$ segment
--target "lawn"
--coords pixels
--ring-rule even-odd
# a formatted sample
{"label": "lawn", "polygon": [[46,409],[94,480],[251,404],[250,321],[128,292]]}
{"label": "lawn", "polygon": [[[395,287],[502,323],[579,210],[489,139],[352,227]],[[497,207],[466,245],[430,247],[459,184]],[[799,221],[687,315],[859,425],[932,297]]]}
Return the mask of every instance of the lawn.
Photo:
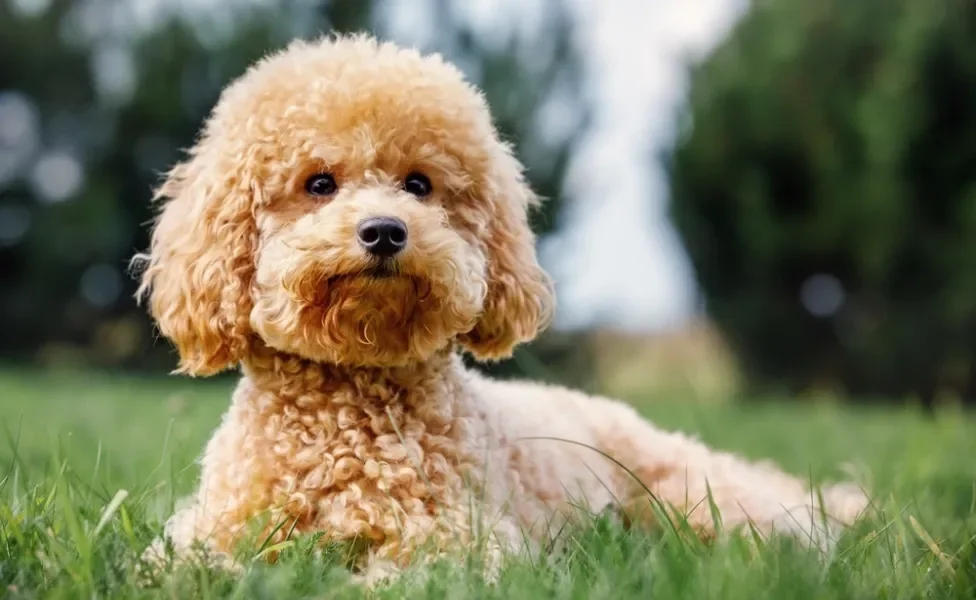
{"label": "lawn", "polygon": [[[534,560],[511,556],[498,582],[489,588],[462,556],[442,559],[421,579],[408,576],[374,592],[377,597],[617,598],[778,599],[975,598],[976,582],[976,420],[951,409],[929,418],[909,409],[847,409],[829,404],[702,405],[673,398],[641,403],[642,412],[660,424],[693,432],[709,443],[755,458],[774,458],[785,467],[818,481],[838,476],[841,463],[850,460],[869,483],[876,500],[869,516],[849,533],[828,557],[784,543],[757,544],[744,538],[723,539],[707,547],[671,529],[652,533],[627,531],[601,518],[567,535],[565,549]],[[225,406],[231,381],[147,380],[86,374],[25,373],[0,369],[0,598],[55,598],[362,597],[341,565],[341,551],[314,553],[309,540],[297,540],[273,567],[255,560],[242,577],[192,568],[168,574],[153,587],[139,588],[130,564],[159,531],[175,500],[192,488],[196,472],[193,462]]]}

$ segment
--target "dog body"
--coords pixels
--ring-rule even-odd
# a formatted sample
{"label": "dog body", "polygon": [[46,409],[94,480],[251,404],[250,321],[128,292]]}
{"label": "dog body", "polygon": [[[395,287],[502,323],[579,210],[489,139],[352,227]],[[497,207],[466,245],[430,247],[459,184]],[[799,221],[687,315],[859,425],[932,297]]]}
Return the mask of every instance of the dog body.
{"label": "dog body", "polygon": [[715,535],[709,493],[727,528],[752,523],[761,533],[782,532],[819,543],[832,535],[821,510],[847,523],[866,506],[864,494],[845,485],[826,490],[824,507],[797,477],[709,449],[692,438],[658,430],[625,404],[552,386],[490,380],[462,365],[462,351],[484,361],[503,358],[546,326],[553,304],[550,281],[538,264],[526,214],[537,201],[509,147],[500,141],[482,96],[443,60],[359,36],[294,45],[260,62],[225,90],[187,160],[172,169],[156,196],[164,203],[144,262],[143,289],[160,330],[179,350],[181,372],[203,376],[240,365],[243,374],[228,412],[205,449],[199,491],[166,525],[166,537],[180,554],[198,542],[229,556],[256,518],[266,547],[296,533],[322,532],[326,539],[360,542],[362,567],[381,560],[404,565],[427,546],[438,552],[483,542],[491,556],[547,544],[578,511],[621,507],[630,521],[654,520],[647,491],[683,512],[701,536]]}
{"label": "dog body", "polygon": [[405,564],[419,551],[456,551],[478,544],[495,560],[504,552],[535,551],[556,541],[567,521],[610,508],[623,508],[629,520],[655,519],[647,489],[706,538],[715,534],[709,491],[728,529],[749,525],[764,534],[787,533],[819,545],[830,535],[820,510],[827,508],[832,518],[851,519],[862,509],[857,491],[842,486],[826,490],[827,507],[797,479],[766,465],[753,465],[733,455],[714,452],[692,438],[656,429],[625,404],[560,388],[524,382],[494,381],[464,367],[457,353],[443,353],[416,367],[333,370],[299,360],[285,365],[279,355],[247,362],[230,409],[204,452],[200,491],[167,525],[167,535],[179,551],[188,551],[197,540],[228,554],[244,536],[247,524],[258,522],[257,544],[274,545],[295,534],[325,532],[328,540],[368,542],[360,564],[368,569],[371,562]]}

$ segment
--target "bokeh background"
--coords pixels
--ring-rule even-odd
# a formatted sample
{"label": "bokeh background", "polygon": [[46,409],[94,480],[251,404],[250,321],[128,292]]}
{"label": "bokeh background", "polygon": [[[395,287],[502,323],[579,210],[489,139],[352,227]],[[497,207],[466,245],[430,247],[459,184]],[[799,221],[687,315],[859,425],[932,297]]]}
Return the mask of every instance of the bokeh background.
{"label": "bokeh background", "polygon": [[801,400],[822,395],[854,402],[976,403],[976,3],[969,0],[752,0],[334,0],[326,2],[236,0],[0,0],[0,363],[37,371],[75,369],[164,375],[176,362],[136,302],[127,260],[147,245],[151,189],[192,140],[223,86],[255,59],[293,39],[335,31],[367,31],[449,57],[485,90],[502,131],[516,146],[535,188],[549,200],[534,218],[544,264],[556,278],[560,305],[553,329],[492,371],[501,376],[530,376],[626,397],[673,397],[718,401],[772,397]]}

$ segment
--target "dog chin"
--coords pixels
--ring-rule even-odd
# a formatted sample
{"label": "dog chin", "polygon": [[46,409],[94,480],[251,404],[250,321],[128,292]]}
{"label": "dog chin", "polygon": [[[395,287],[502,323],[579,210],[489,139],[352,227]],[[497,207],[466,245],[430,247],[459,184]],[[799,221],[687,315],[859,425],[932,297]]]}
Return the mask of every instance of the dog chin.
{"label": "dog chin", "polygon": [[264,290],[260,293],[251,316],[251,325],[268,346],[315,361],[342,365],[394,367],[425,360],[438,351],[450,345],[456,336],[473,328],[482,307],[482,284],[464,286],[463,282],[433,281],[380,266],[375,266],[358,272],[327,276],[308,274],[273,291]]}

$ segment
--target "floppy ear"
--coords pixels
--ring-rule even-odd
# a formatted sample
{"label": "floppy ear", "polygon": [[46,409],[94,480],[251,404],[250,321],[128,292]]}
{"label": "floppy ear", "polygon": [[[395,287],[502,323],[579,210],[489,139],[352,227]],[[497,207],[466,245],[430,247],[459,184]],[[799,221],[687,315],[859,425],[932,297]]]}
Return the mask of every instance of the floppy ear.
{"label": "floppy ear", "polygon": [[484,208],[485,219],[481,242],[487,259],[488,288],[482,315],[473,329],[459,337],[459,343],[475,357],[482,360],[496,360],[509,357],[519,343],[531,340],[547,326],[553,310],[554,296],[550,279],[538,262],[535,246],[535,237],[528,224],[528,210],[538,204],[538,199],[525,180],[521,166],[508,147],[499,143],[488,177],[475,192],[479,196],[473,200]]}
{"label": "floppy ear", "polygon": [[256,228],[252,212],[254,190],[246,177],[229,165],[220,165],[197,146],[187,161],[174,167],[156,193],[155,200],[163,202],[162,211],[155,224],[148,253],[135,258],[145,266],[137,296],[149,299],[149,310],[161,333],[176,346],[180,359],[178,371],[193,375],[210,375],[234,366],[245,353],[250,335],[249,316],[252,304],[250,288],[254,270],[253,253],[256,242]]}

